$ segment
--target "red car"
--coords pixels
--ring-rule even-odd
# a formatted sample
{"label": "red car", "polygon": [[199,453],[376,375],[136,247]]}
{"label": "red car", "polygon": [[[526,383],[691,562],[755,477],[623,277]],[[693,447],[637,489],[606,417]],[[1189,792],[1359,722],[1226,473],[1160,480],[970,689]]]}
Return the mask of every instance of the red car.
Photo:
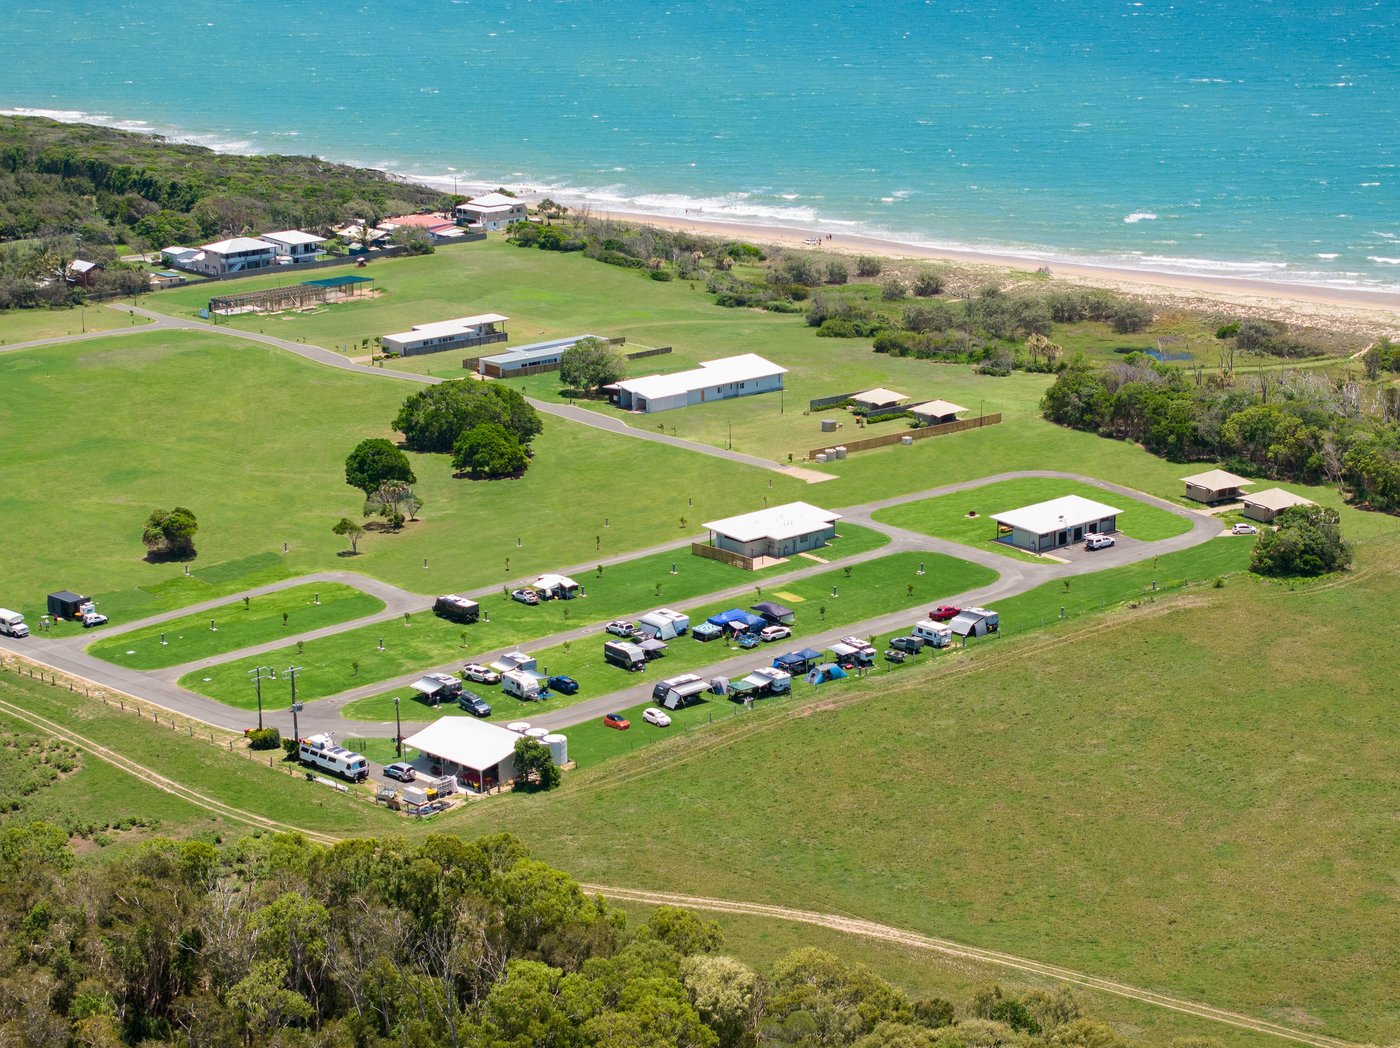
{"label": "red car", "polygon": [[626,730],[630,728],[630,722],[620,714],[612,713],[604,715],[603,722],[604,726],[620,730]]}
{"label": "red car", "polygon": [[931,620],[942,622],[948,621],[960,614],[961,609],[956,606],[946,605],[940,605],[934,610],[928,613]]}

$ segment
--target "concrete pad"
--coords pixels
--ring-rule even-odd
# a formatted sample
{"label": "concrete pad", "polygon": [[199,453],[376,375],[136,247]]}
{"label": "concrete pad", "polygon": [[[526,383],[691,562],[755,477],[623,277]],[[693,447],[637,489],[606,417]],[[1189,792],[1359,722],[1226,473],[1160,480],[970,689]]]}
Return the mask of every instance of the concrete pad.
{"label": "concrete pad", "polygon": [[804,481],[810,484],[836,479],[835,475],[805,468],[792,466],[793,467],[783,467],[775,471]]}

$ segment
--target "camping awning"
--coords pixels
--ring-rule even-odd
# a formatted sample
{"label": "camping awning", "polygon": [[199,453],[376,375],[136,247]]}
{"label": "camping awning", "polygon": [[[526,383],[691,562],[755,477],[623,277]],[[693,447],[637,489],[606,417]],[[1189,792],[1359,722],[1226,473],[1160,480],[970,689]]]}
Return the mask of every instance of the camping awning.
{"label": "camping awning", "polygon": [[847,644],[837,642],[830,645],[827,650],[839,656],[843,657],[853,655],[857,653],[859,649]]}
{"label": "camping awning", "polygon": [[649,638],[638,643],[638,646],[645,652],[652,652],[665,650],[669,647],[666,643],[655,638]]}
{"label": "camping awning", "polygon": [[809,661],[820,658],[822,653],[809,647],[793,653]]}
{"label": "camping awning", "polygon": [[432,677],[424,676],[410,685],[413,689],[427,696],[432,696],[447,686],[446,682],[438,680]]}

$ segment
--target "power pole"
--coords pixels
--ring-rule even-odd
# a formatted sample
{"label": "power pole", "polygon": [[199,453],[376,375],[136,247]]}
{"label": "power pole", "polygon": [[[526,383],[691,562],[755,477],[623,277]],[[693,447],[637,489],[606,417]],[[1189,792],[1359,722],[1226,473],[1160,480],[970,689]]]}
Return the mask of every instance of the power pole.
{"label": "power pole", "polygon": [[400,698],[395,695],[394,700],[396,723],[396,733],[395,737],[396,749],[396,757],[402,758],[402,739],[400,713]]}
{"label": "power pole", "polygon": [[275,671],[260,666],[255,669],[247,671],[256,688],[258,713],[258,729],[263,730],[263,710],[261,692],[261,682],[264,678],[264,673],[268,673],[268,679],[275,679]]}
{"label": "power pole", "polygon": [[290,681],[291,691],[291,711],[293,716],[294,726],[294,735],[299,742],[300,738],[297,716],[300,709],[300,705],[296,698],[296,676],[301,671],[301,667],[289,666],[285,672]]}

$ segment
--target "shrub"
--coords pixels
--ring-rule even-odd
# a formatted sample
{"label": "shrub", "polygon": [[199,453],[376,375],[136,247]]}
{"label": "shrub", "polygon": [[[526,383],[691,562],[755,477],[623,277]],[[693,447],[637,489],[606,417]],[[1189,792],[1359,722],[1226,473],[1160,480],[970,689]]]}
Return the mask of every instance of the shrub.
{"label": "shrub", "polygon": [[913,287],[914,294],[919,297],[930,297],[941,293],[945,285],[945,277],[942,272],[935,270],[923,270],[916,276]]}
{"label": "shrub", "polygon": [[908,290],[903,281],[896,277],[891,276],[882,281],[881,288],[881,297],[886,301],[901,301],[907,296]]}
{"label": "shrub", "polygon": [[857,259],[856,267],[857,275],[861,277],[876,277],[882,272],[883,266],[882,260],[875,256],[863,256]]}
{"label": "shrub", "polygon": [[650,279],[660,282],[668,282],[675,280],[675,275],[670,269],[657,269],[650,272]]}
{"label": "shrub", "polygon": [[858,337],[858,333],[853,323],[847,318],[838,317],[824,320],[816,332],[819,337],[849,338]]}
{"label": "shrub", "polygon": [[598,253],[597,259],[602,262],[623,268],[640,269],[645,268],[646,263],[642,260],[613,250],[605,250]]}
{"label": "shrub", "polygon": [[845,262],[840,260],[832,260],[827,263],[825,269],[825,279],[827,283],[837,285],[846,284],[849,278],[849,271]]}
{"label": "shrub", "polygon": [[1152,309],[1143,301],[1131,299],[1119,300],[1110,313],[1110,322],[1114,331],[1121,334],[1146,331],[1153,319]]}
{"label": "shrub", "polygon": [[261,729],[254,729],[247,733],[250,748],[254,750],[273,750],[281,747],[282,742],[279,730],[274,726]]}

